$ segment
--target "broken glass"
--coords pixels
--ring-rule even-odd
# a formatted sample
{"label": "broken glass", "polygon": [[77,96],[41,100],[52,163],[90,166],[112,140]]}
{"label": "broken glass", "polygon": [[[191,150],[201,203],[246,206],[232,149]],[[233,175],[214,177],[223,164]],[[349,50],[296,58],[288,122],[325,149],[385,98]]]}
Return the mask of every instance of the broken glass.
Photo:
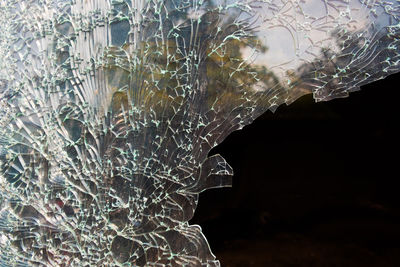
{"label": "broken glass", "polygon": [[0,4],[0,256],[0,266],[219,266],[199,226],[189,224],[197,205],[198,194],[206,189],[231,186],[232,167],[219,155],[208,157],[208,152],[233,131],[241,129],[267,110],[274,110],[281,104],[290,104],[302,95],[312,93],[317,102],[342,97],[368,83],[399,71],[399,25],[400,5],[398,1],[344,0],[337,1],[317,0],[93,0],[3,0]]}

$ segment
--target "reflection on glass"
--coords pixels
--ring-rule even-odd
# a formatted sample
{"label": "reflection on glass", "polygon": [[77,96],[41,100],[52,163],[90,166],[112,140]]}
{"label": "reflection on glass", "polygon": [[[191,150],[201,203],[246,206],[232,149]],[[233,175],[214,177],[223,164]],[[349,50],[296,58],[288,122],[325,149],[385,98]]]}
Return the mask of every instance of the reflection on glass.
{"label": "reflection on glass", "polygon": [[268,109],[273,110],[283,103],[289,104],[304,94],[313,93],[317,101],[346,96],[364,84],[399,71],[399,5],[397,1],[325,1],[183,0],[27,0],[21,1],[5,0],[0,3],[0,244],[0,266],[219,266],[199,226],[187,224],[196,207],[199,193],[209,188],[231,186],[232,169],[220,155],[207,157],[208,152],[231,132],[242,128]]}

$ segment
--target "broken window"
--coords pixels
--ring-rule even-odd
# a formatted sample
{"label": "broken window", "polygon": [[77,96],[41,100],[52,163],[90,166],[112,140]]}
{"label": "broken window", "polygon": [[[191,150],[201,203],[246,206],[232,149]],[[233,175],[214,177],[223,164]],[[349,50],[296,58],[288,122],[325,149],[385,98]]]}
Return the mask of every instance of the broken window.
{"label": "broken window", "polygon": [[220,155],[207,157],[208,152],[230,133],[243,127],[267,110],[274,110],[281,104],[290,104],[302,95],[312,93],[317,101],[343,97],[367,83],[384,77],[399,70],[399,25],[400,6],[397,1],[335,1],[307,0],[301,1],[249,0],[5,0],[0,3],[0,229],[0,265],[8,266],[220,266],[198,225],[188,225],[196,207],[199,193],[209,188],[231,186],[232,169]]}

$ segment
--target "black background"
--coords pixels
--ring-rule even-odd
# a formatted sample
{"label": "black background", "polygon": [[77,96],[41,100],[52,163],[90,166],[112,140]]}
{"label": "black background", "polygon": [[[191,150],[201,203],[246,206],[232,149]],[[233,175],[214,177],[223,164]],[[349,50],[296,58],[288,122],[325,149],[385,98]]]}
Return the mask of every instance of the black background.
{"label": "black background", "polygon": [[279,107],[275,114],[268,112],[240,131],[234,132],[222,143],[211,151],[210,155],[220,153],[234,169],[233,187],[209,190],[200,194],[199,205],[190,224],[200,224],[213,252],[225,267],[232,266],[400,266],[400,225],[399,140],[398,118],[400,73],[363,87],[346,98],[333,100],[328,102],[315,103],[311,95],[304,96],[291,105]]}

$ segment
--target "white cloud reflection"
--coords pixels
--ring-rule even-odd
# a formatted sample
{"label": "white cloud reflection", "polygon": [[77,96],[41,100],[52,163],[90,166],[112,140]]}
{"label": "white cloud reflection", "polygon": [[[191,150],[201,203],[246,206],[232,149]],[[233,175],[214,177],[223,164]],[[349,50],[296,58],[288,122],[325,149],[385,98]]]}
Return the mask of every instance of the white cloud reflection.
{"label": "white cloud reflection", "polygon": [[[359,0],[340,1],[304,0],[302,1],[272,1],[261,5],[256,11],[258,16],[256,33],[259,39],[268,49],[265,53],[252,56],[253,53],[252,48],[247,47],[242,50],[243,55],[257,65],[264,65],[274,72],[278,77],[283,78],[286,72],[291,70],[295,71],[301,64],[311,62],[317,57],[321,55],[321,49],[328,47],[333,50],[337,50],[335,40],[332,36],[332,32],[336,29],[344,29],[347,31],[354,32],[367,30],[369,26],[378,19],[371,15],[371,11],[361,4]],[[380,11],[379,22],[387,21],[389,16]]]}

